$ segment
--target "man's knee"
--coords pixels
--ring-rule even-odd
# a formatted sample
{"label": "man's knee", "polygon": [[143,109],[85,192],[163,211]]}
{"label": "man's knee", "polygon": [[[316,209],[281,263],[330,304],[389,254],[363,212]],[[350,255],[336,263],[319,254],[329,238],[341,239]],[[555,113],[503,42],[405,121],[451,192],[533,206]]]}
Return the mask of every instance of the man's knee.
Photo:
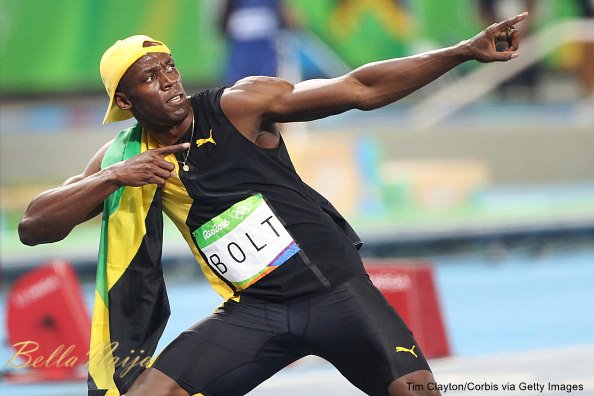
{"label": "man's knee", "polygon": [[434,375],[429,371],[421,370],[410,373],[399,378],[391,383],[388,389],[390,396],[438,396],[442,394],[436,389]]}
{"label": "man's knee", "polygon": [[188,393],[182,388],[171,378],[165,374],[153,368],[146,368],[143,372],[135,381],[125,396],[144,396],[148,395],[155,396],[188,396]]}

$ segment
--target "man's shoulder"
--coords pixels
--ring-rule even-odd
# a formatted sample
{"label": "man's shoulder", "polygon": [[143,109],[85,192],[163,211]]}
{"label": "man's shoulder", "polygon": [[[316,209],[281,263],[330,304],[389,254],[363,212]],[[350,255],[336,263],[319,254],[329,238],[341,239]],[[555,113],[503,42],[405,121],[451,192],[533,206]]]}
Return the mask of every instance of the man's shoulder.
{"label": "man's shoulder", "polygon": [[220,87],[210,88],[204,89],[193,94],[187,97],[192,101],[207,100],[211,99],[211,100],[221,96],[222,94],[228,87],[224,86],[218,86]]}
{"label": "man's shoulder", "polygon": [[217,87],[202,90],[188,97],[195,112],[196,110],[199,114],[201,111],[218,114],[218,113],[222,112],[221,107],[221,99],[227,87]]}

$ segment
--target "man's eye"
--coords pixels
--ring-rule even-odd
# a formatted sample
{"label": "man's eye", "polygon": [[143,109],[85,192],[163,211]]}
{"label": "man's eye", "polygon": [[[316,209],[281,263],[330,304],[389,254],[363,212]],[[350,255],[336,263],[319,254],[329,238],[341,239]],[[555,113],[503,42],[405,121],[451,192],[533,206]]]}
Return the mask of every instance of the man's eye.
{"label": "man's eye", "polygon": [[175,69],[175,65],[168,65],[166,69],[169,72],[173,71]]}
{"label": "man's eye", "polygon": [[154,81],[155,77],[154,75],[151,75],[147,77],[146,82],[150,82]]}

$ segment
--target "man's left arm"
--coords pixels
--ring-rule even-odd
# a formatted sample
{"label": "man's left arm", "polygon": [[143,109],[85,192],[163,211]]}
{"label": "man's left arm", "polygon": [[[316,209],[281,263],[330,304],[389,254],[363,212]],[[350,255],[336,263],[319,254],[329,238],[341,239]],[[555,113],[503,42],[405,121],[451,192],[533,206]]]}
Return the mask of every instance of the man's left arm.
{"label": "man's left arm", "polygon": [[[372,110],[396,101],[419,89],[458,65],[469,60],[477,60],[481,62],[507,61],[518,56],[519,38],[513,26],[527,17],[527,13],[522,14],[490,26],[474,37],[454,46],[417,55],[366,64],[343,76],[331,79],[308,80],[294,85],[282,80],[270,77],[249,77],[238,82],[225,93],[222,104],[225,112],[240,131],[247,135],[258,133],[258,127],[254,125],[253,118],[279,122],[306,121],[340,113],[351,109]],[[496,44],[502,41],[507,42],[507,49],[501,52],[497,51]]]}

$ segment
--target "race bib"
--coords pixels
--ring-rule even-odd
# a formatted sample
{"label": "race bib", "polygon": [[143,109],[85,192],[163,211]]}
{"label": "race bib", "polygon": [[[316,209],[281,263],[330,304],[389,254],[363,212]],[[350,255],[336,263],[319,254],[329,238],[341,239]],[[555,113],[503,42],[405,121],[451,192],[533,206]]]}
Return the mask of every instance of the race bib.
{"label": "race bib", "polygon": [[277,268],[300,250],[296,243],[264,200],[261,194],[257,194],[237,203],[193,232],[194,237],[199,247],[204,254],[212,269],[234,285],[239,290],[245,289]]}

